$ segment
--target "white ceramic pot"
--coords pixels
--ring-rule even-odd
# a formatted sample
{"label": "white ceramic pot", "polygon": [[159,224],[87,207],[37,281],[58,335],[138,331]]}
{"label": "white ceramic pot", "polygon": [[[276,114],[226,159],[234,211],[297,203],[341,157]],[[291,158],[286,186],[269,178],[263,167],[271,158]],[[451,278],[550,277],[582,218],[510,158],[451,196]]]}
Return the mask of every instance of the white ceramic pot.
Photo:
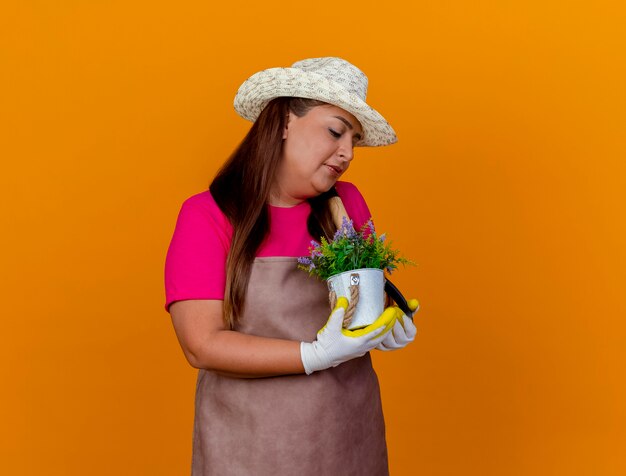
{"label": "white ceramic pot", "polygon": [[383,271],[379,269],[369,268],[363,268],[344,272],[330,277],[327,281],[329,291],[334,291],[337,297],[346,297],[350,302],[351,296],[351,286],[358,286],[359,293],[355,313],[348,328],[353,329],[364,327],[372,323],[380,316],[384,309],[384,286],[385,280]]}

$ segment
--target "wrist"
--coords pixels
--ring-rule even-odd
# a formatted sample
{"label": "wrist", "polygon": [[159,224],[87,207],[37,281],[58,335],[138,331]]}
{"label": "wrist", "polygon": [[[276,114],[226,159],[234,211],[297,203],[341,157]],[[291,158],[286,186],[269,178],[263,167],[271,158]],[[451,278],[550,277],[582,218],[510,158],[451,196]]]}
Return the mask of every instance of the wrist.
{"label": "wrist", "polygon": [[301,342],[300,346],[302,363],[306,374],[309,375],[316,371],[327,369],[332,365],[326,361],[329,359],[324,359],[322,353],[325,354],[317,342],[310,343],[306,342]]}
{"label": "wrist", "polygon": [[309,375],[314,372],[312,365],[310,356],[311,352],[310,346],[312,345],[311,343],[301,342],[300,346],[301,358],[304,369],[306,374]]}

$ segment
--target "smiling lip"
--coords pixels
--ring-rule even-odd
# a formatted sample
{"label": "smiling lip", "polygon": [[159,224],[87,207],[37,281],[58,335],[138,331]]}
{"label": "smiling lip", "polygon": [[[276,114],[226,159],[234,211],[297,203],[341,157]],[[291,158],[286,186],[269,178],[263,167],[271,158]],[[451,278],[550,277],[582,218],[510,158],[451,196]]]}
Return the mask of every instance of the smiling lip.
{"label": "smiling lip", "polygon": [[333,174],[337,175],[341,175],[342,171],[340,167],[336,166],[328,165],[330,164],[325,164],[331,171]]}

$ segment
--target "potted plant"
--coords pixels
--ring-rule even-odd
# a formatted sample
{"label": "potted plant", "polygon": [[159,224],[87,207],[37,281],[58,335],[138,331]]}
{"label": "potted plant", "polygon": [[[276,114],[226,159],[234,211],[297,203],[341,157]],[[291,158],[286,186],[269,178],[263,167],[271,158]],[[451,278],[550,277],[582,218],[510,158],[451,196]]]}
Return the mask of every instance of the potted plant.
{"label": "potted plant", "polygon": [[341,226],[330,241],[321,236],[320,242],[313,240],[309,248],[310,256],[298,258],[298,267],[312,275],[328,283],[330,306],[334,308],[337,298],[343,296],[348,299],[349,304],[344,321],[344,327],[351,329],[364,327],[374,322],[384,310],[385,299],[384,294],[385,272],[391,274],[399,264],[414,264],[407,259],[400,256],[398,251],[392,248],[385,234],[377,236],[371,218],[356,232],[352,221],[344,217]]}

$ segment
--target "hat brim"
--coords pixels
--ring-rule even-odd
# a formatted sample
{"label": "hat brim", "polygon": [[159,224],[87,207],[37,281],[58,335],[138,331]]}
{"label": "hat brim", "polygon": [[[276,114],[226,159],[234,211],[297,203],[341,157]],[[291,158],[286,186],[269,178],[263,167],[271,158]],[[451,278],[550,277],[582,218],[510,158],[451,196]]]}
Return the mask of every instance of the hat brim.
{"label": "hat brim", "polygon": [[268,102],[277,97],[297,97],[320,100],[339,107],[354,115],[361,124],[363,131],[363,138],[357,142],[354,146],[380,146],[389,145],[397,142],[397,137],[393,129],[383,116],[365,102],[357,95],[348,91],[340,85],[317,73],[309,72],[296,68],[270,68],[254,74],[241,85],[235,97],[234,106],[237,113],[246,120],[255,121]]}

